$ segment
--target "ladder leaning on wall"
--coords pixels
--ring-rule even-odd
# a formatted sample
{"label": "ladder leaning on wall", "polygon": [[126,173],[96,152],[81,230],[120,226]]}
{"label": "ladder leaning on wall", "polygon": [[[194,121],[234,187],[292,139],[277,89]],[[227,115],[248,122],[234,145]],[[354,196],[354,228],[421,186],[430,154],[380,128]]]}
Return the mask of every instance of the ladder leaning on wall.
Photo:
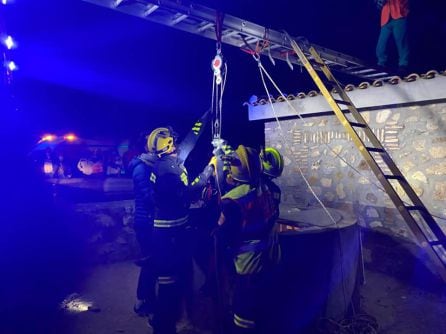
{"label": "ladder leaning on wall", "polygon": [[[298,64],[304,66],[342,124],[344,126],[367,163],[380,182],[422,247],[430,257],[440,277],[446,282],[446,238],[445,234],[411,187],[381,143],[376,137],[332,73],[332,70],[369,80],[386,79],[389,75],[372,67],[353,57],[309,43],[304,39],[291,37],[285,32],[274,31],[250,22],[226,14],[223,21],[219,22],[221,31],[221,42],[250,50],[258,49],[259,55],[268,56],[271,60],[275,59],[286,61],[289,65]],[[83,0],[102,6],[110,8],[151,21],[216,40],[217,12],[213,9],[194,4],[184,5],[180,2],[169,0]],[[322,72],[326,80],[336,92],[340,99],[336,99],[326,86],[317,71]],[[408,205],[402,197],[407,197],[412,203]],[[404,192],[401,197],[398,193],[397,188]],[[255,47],[262,43],[261,49]],[[365,140],[360,137],[361,132]]]}
{"label": "ladder leaning on wall", "polygon": [[[351,137],[354,143],[373,172],[380,182],[422,247],[430,257],[440,276],[446,283],[446,238],[443,231],[424,205],[385,149],[356,108],[315,48],[309,45],[308,49],[312,57],[312,62],[307,57],[300,46],[295,40],[290,38],[290,44],[339,120]],[[340,99],[335,99],[333,95],[328,89],[315,69],[314,62]],[[402,198],[405,194],[413,204],[407,204]],[[396,190],[398,186],[404,192],[401,197]],[[346,111],[341,110],[341,105],[347,107]],[[364,135],[365,140],[361,139],[360,132]]]}

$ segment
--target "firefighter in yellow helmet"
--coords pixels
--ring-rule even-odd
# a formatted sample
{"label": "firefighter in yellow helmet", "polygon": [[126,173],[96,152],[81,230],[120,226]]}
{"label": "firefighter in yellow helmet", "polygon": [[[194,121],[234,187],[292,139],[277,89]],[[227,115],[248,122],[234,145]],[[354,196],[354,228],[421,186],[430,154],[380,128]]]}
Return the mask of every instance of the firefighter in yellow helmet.
{"label": "firefighter in yellow helmet", "polygon": [[191,255],[189,215],[188,215],[191,197],[195,192],[200,193],[207,179],[212,175],[214,168],[210,163],[193,183],[189,184],[188,174],[176,146],[176,137],[172,129],[168,127],[154,129],[147,139],[147,149],[157,157],[150,176],[153,192],[154,213],[153,228],[153,254],[158,287],[157,300],[152,321],[149,322],[153,327],[155,334],[176,334],[176,322],[179,317],[181,309],[181,301],[187,279],[191,272],[192,259]]}
{"label": "firefighter in yellow helmet", "polygon": [[161,127],[153,130],[150,134],[147,139],[147,147],[150,152],[157,155],[159,158],[163,155],[169,154],[175,152],[175,139],[176,135],[173,130],[169,127]]}
{"label": "firefighter in yellow helmet", "polygon": [[[279,286],[278,277],[281,277],[280,268],[279,264],[281,259],[281,249],[279,241],[279,226],[277,222],[280,212],[279,208],[281,200],[281,188],[273,181],[282,175],[284,165],[284,161],[282,155],[276,148],[271,147],[267,147],[261,151],[260,159],[261,158],[263,169],[261,180],[262,188],[267,192],[271,193],[274,205],[273,214],[269,223],[271,227],[268,243],[268,259],[271,264],[269,274],[265,279],[269,286]],[[267,332],[280,332],[280,322],[277,310],[280,303],[280,295],[274,289],[269,289],[264,296],[269,302],[265,310],[265,314],[269,317],[269,327]]]}
{"label": "firefighter in yellow helmet", "polygon": [[276,208],[275,215],[277,219],[279,215],[279,207],[281,199],[281,189],[274,183],[273,179],[281,176],[284,168],[284,162],[282,154],[275,148],[271,147],[266,147],[261,153],[261,158],[263,167],[263,171],[262,180],[264,185],[266,185],[273,195]]}
{"label": "firefighter in yellow helmet", "polygon": [[262,187],[261,182],[262,165],[259,154],[256,150],[240,145],[231,160],[230,175],[234,188],[222,197],[222,212],[218,223],[219,227],[218,233],[221,240],[225,241],[232,251],[232,256],[236,274],[232,308],[233,314],[233,322],[232,326],[235,333],[257,333],[266,325],[262,323],[268,321],[267,317],[262,316],[265,301],[264,297],[265,283],[264,278],[268,271],[268,243],[271,227],[270,222],[274,215],[274,203],[271,193]]}

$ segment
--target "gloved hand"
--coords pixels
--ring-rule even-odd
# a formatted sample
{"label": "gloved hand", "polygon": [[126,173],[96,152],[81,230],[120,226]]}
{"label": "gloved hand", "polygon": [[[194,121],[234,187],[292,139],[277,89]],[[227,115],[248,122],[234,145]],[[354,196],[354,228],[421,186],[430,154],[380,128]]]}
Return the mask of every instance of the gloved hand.
{"label": "gloved hand", "polygon": [[222,148],[224,155],[230,155],[234,153],[235,152],[233,148],[229,144],[225,143],[222,146]]}
{"label": "gloved hand", "polygon": [[214,170],[214,173],[217,169],[217,160],[216,156],[212,156],[208,164],[209,166],[213,166]]}

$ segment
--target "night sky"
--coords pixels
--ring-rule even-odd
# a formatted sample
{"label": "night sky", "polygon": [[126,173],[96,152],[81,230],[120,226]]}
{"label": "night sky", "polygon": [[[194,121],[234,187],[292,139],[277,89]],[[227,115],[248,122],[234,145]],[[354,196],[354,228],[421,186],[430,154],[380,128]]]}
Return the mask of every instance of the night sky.
{"label": "night sky", "polygon": [[[12,5],[1,8],[5,30],[18,41],[19,46],[12,55],[20,69],[15,73],[13,89],[18,112],[8,111],[1,125],[18,123],[16,134],[22,132],[28,146],[44,132],[60,132],[73,131],[85,138],[102,137],[117,139],[127,138],[162,124],[169,124],[177,128],[179,133],[184,133],[195,118],[210,106],[212,74],[209,63],[215,54],[215,41],[209,40],[78,0],[58,1],[38,1],[16,0]],[[286,30],[294,36],[304,36],[314,43],[340,51],[373,63],[376,40],[379,32],[378,15],[372,0],[316,1],[208,1],[200,3],[277,30]],[[262,140],[261,124],[247,123],[247,109],[242,105],[252,94],[265,95],[256,65],[250,56],[227,44],[222,50],[229,67],[227,87],[224,99],[224,116],[223,135],[236,144],[243,142],[251,144]],[[420,72],[432,69],[446,69],[446,14],[444,0],[412,1],[412,70]],[[307,74],[296,67],[292,73],[284,62],[273,67],[265,57],[264,63],[284,92],[292,93],[311,90],[314,86]]]}

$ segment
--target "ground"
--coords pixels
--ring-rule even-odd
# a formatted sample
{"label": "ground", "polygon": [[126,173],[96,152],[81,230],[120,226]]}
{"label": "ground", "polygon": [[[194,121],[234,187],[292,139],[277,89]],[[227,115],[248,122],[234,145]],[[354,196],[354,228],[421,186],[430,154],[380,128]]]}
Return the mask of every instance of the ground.
{"label": "ground", "polygon": [[441,295],[411,286],[382,273],[368,271],[366,277],[366,283],[362,288],[361,294],[363,309],[366,313],[373,315],[378,321],[380,329],[379,333],[392,334],[402,333],[409,334],[418,334],[422,333],[437,334],[446,333],[446,300],[445,295]]}
{"label": "ground", "polygon": [[[142,333],[152,334],[144,318],[135,315],[132,310],[134,299],[135,285],[138,269],[131,261],[97,266],[89,274],[82,289],[77,292],[81,298],[93,303],[91,310],[77,313],[70,313],[62,310],[53,333],[79,334]],[[428,291],[413,287],[387,275],[379,272],[366,270],[366,283],[361,288],[361,302],[363,311],[376,318],[379,326],[378,333],[393,334],[418,334],[422,333],[437,334],[446,333],[446,298]],[[180,334],[209,333],[208,331],[187,329],[183,328]]]}

